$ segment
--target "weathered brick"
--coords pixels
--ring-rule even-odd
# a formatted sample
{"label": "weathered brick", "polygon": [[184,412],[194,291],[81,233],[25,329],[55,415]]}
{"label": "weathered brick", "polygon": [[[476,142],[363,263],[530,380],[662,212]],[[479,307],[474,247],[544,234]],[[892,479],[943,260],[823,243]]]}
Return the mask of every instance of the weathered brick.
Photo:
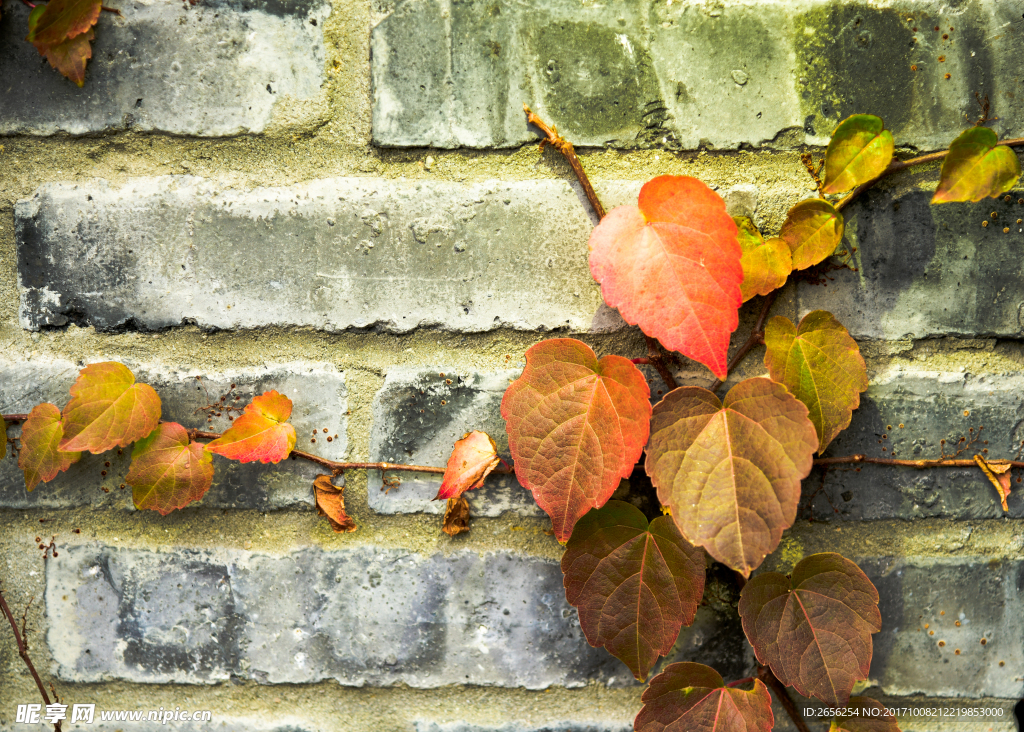
{"label": "weathered brick", "polygon": [[881,7],[865,1],[837,3],[826,0],[750,4],[741,0],[708,3],[647,0],[625,4],[580,4],[571,0],[493,0],[452,3],[445,0],[389,0],[383,4],[384,16],[372,31],[373,140],[385,146],[512,147],[535,138],[521,112],[524,101],[577,145],[629,147],[657,145],[690,149],[701,145],[732,149],[745,145],[793,146],[825,142],[838,121],[851,114],[869,112],[882,116],[900,144],[930,149],[944,148],[964,123],[964,115],[977,116],[974,90],[999,100],[998,132],[1015,132],[1024,114],[1014,35],[998,32],[1021,19],[1011,3],[972,3],[952,13],[943,2],[904,0]]}
{"label": "weathered brick", "polygon": [[287,95],[299,100],[317,97],[324,79],[323,21],[330,14],[330,3],[319,0],[260,0],[244,3],[222,0],[199,3],[152,3],[141,0],[128,0],[117,5],[121,15],[101,14],[83,88],[79,89],[52,69],[25,38],[29,8],[24,6],[6,8],[0,21],[0,35],[8,40],[0,49],[4,81],[0,89],[0,134],[80,134],[118,129],[152,130],[186,135],[217,136],[262,132],[271,119],[275,102]]}
{"label": "weathered brick", "polygon": [[[221,432],[230,425],[226,414],[207,423],[207,413],[199,410],[228,392],[233,382],[241,405],[264,391],[274,389],[294,400],[291,421],[306,441],[313,429],[329,428],[333,441],[318,440],[315,453],[333,459],[345,459],[347,451],[346,388],[343,374],[328,364],[296,362],[258,368],[242,368],[216,373],[202,373],[152,364],[129,364],[139,381],[151,384],[161,397],[164,418],[189,427]],[[119,455],[116,450],[98,455],[84,454],[81,460],[51,482],[38,485],[32,493],[26,492],[23,475],[12,454],[0,462],[0,508],[103,506],[114,508],[132,508],[130,489],[119,490],[130,465],[130,448]],[[215,473],[213,486],[199,505],[209,507],[270,509],[311,502],[312,479],[323,470],[305,461],[286,461],[276,465],[242,464],[214,456]],[[27,412],[37,404],[47,400],[62,408],[70,398],[69,391],[81,367],[68,361],[39,358],[29,361],[0,361],[0,409],[5,413]]]}
{"label": "weathered brick", "polygon": [[[873,457],[907,459],[937,458],[944,452],[954,454],[960,436],[980,438],[959,457],[968,458],[984,449],[990,459],[1016,459],[1024,439],[1024,382],[1018,374],[978,375],[968,373],[912,372],[894,368],[875,375],[867,392],[861,396],[861,405],[853,414],[851,425],[831,444],[823,457],[862,454]],[[808,500],[817,519],[856,520],[927,517],[961,519],[997,518],[1004,515],[996,490],[977,467],[925,469],[871,465],[836,465],[829,468],[822,483],[822,467],[816,467],[804,482],[805,508]],[[1024,490],[1014,481],[1008,503],[1011,518],[1024,518]]]}
{"label": "weathered brick", "polygon": [[[100,707],[96,708],[93,724],[79,726],[74,724],[70,729],[94,730],[98,732],[125,732],[130,729],[134,732],[206,732],[211,729],[220,732],[308,732],[318,728],[305,720],[289,719],[288,715],[282,714],[273,721],[256,718],[247,718],[236,715],[226,715],[220,712],[213,712],[210,721],[195,722],[191,721],[186,722],[170,720],[166,722],[148,721],[105,721],[100,720]],[[143,707],[135,711],[149,712],[158,711]],[[187,711],[206,711],[185,705]],[[115,713],[122,710],[102,710]],[[69,707],[68,717],[72,712]],[[66,722],[64,727],[69,728]]]}
{"label": "weathered brick", "polygon": [[493,182],[466,184],[339,178],[251,191],[219,190],[212,181],[190,177],[136,178],[124,186],[47,184],[31,199],[17,203],[15,212],[23,327],[33,329],[75,322],[109,330],[130,324],[141,329],[155,329],[191,322],[205,328],[252,328],[271,325],[309,326],[329,331],[371,327],[400,334],[425,325],[467,332],[497,328],[586,330],[621,327],[621,317],[602,305],[599,290],[589,274],[586,245],[592,224],[573,187],[562,181]]}
{"label": "weathered brick", "polygon": [[556,722],[540,725],[513,723],[501,725],[483,725],[460,722],[453,722],[441,723],[417,720],[414,724],[414,732],[632,732],[633,724],[589,722]]}
{"label": "weathered brick", "polygon": [[1024,226],[1016,223],[1024,214],[1020,191],[1012,193],[1009,201],[986,199],[982,202],[931,206],[929,191],[870,190],[848,209],[845,241],[840,250],[852,251],[852,269],[828,271],[827,287],[805,281],[797,283],[800,312],[828,309],[859,339],[917,339],[939,336],[972,336],[1021,337],[1024,333],[1024,267],[1019,252],[1024,236]]}
{"label": "weathered brick", "polygon": [[591,648],[583,638],[574,610],[565,602],[558,563],[506,553],[480,555],[466,552],[427,556],[396,549],[366,547],[334,551],[303,549],[279,557],[225,550],[212,552],[181,549],[152,552],[88,544],[62,548],[60,560],[48,563],[46,594],[49,644],[61,679],[80,682],[117,678],[140,682],[209,683],[235,677],[267,683],[303,683],[332,678],[347,686],[403,684],[421,688],[453,684],[544,687],[631,679],[621,664],[603,651]]}

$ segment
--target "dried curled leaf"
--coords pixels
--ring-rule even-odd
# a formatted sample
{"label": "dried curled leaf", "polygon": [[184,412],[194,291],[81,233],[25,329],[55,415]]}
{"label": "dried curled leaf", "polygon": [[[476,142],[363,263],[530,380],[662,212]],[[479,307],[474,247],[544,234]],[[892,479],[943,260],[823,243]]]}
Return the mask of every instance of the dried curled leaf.
{"label": "dried curled leaf", "polygon": [[646,470],[656,488],[661,504],[668,506],[683,535],[689,542],[702,547],[716,560],[748,576],[779,543],[782,533],[795,520],[801,481],[809,473],[818,441],[814,427],[807,416],[807,408],[781,385],[764,378],[752,378],[739,383],[728,392],[723,404],[713,392],[697,387],[682,387],[673,391],[655,406],[651,426],[651,438],[647,447]]}
{"label": "dried curled leaf", "polygon": [[292,410],[292,401],[287,397],[271,390],[256,397],[247,405],[243,414],[233,421],[232,426],[217,439],[206,445],[206,450],[240,462],[276,463],[286,458],[296,445],[296,434],[293,426],[287,422]]}
{"label": "dried curled leaf", "polygon": [[760,663],[769,665],[778,678],[804,696],[812,696],[832,706],[845,706],[855,683],[867,677],[872,654],[872,634],[882,629],[877,590],[856,564],[836,553],[823,553],[810,556],[798,563],[790,577],[774,572],[761,574],[748,581],[742,590],[739,606],[743,629]]}
{"label": "dried curled leaf", "polygon": [[977,126],[964,132],[954,140],[944,160],[940,175],[940,183],[931,201],[932,204],[964,201],[977,202],[986,197],[999,196],[1012,188],[1021,175],[1020,162],[1015,152],[1010,147],[997,145],[998,139],[996,133],[989,128]]}
{"label": "dried curled leaf", "polygon": [[1005,513],[1009,511],[1007,500],[1011,491],[1011,462],[1004,460],[986,460],[977,453],[973,458],[975,462],[994,486],[1001,501],[1001,506]]}
{"label": "dried curled leaf", "polygon": [[792,253],[792,265],[794,270],[804,269],[819,263],[833,254],[842,238],[844,230],[844,221],[842,215],[829,203],[822,199],[809,199],[800,202],[790,209],[779,235],[789,246]]}
{"label": "dried curled leaf", "polygon": [[650,685],[641,698],[644,705],[634,722],[635,732],[769,732],[774,724],[770,695],[766,686],[756,678],[750,691],[725,686],[722,677],[713,669],[705,665],[687,662],[670,664],[661,674],[653,678]]}
{"label": "dried curled leaf", "polygon": [[736,226],[726,212],[723,199],[698,179],[680,176],[659,176],[646,183],[640,191],[638,206],[621,206],[608,213],[590,235],[590,272],[601,285],[604,302],[618,309],[623,318],[666,346],[708,366],[719,378],[725,378],[730,335],[737,326],[743,273]]}
{"label": "dried curled leaf", "polygon": [[325,516],[334,531],[338,533],[350,533],[356,531],[358,527],[353,519],[347,515],[344,499],[344,487],[335,486],[330,475],[323,474],[314,477],[314,493],[318,515]]}
{"label": "dried curled leaf", "polygon": [[876,700],[868,697],[855,696],[850,698],[847,708],[853,713],[834,717],[828,732],[900,732],[896,719],[888,713],[886,707]]}
{"label": "dried curled leaf", "polygon": [[626,358],[609,354],[599,360],[587,345],[574,339],[549,339],[533,346],[526,353],[526,367],[520,377],[507,388],[501,403],[501,415],[506,419],[510,448],[518,481],[530,491],[539,505],[551,517],[556,538],[561,542],[568,541],[576,521],[590,509],[605,505],[621,479],[629,476],[647,441],[651,411],[649,387],[642,373]]}
{"label": "dried curled leaf", "polygon": [[892,159],[894,151],[894,142],[891,132],[885,129],[881,118],[867,114],[855,114],[846,119],[836,128],[826,151],[823,193],[838,193],[849,190],[878,176],[887,168]]}
{"label": "dried curled leaf", "polygon": [[[59,450],[59,445],[63,437],[63,430],[60,411],[54,404],[44,403],[34,407],[22,427],[21,446],[18,463],[24,474],[27,490],[31,492],[39,482],[48,482],[79,460],[82,452],[69,452]],[[3,441],[3,446],[6,451],[6,432]]]}
{"label": "dried curled leaf", "polygon": [[788,244],[780,238],[765,240],[749,218],[745,217],[733,217],[739,232],[739,241],[742,251],[741,263],[743,271],[743,280],[741,284],[741,295],[744,303],[757,295],[766,295],[784,285],[792,269],[792,255]]}
{"label": "dried curled leaf", "polygon": [[802,319],[798,328],[786,317],[771,318],[765,329],[766,352],[764,361],[772,380],[782,384],[806,406],[819,438],[818,453],[822,453],[839,432],[849,426],[853,412],[860,404],[860,393],[868,388],[867,370],[857,344],[832,314],[825,311],[813,311]]}
{"label": "dried curled leaf", "polygon": [[70,390],[73,397],[63,410],[64,438],[59,446],[62,451],[87,451],[98,454],[114,447],[123,447],[150,434],[156,427],[161,415],[161,401],[154,389],[147,384],[137,383],[131,371],[119,362],[101,362],[85,367]]}
{"label": "dried curled leaf", "polygon": [[465,434],[455,445],[447,463],[442,483],[434,500],[459,498],[465,491],[475,489],[483,486],[485,479],[500,463],[494,440],[484,432],[475,431]]}
{"label": "dried curled leaf", "polygon": [[469,525],[470,511],[468,502],[463,494],[447,500],[442,529],[448,536],[455,536],[461,533],[469,531]]}
{"label": "dried curled leaf", "polygon": [[561,560],[567,602],[579,609],[579,621],[588,641],[594,647],[603,647],[628,666],[638,680],[644,680],[659,657],[669,653],[683,625],[691,625],[703,593],[705,576],[704,553],[686,542],[669,516],[661,516],[649,523],[643,513],[631,505],[621,501],[610,501],[603,507],[589,512],[578,521]]}
{"label": "dried curled leaf", "polygon": [[207,492],[212,484],[214,469],[211,455],[205,452],[202,445],[191,441],[185,428],[176,423],[161,423],[151,434],[135,443],[132,453],[132,464],[125,481],[132,486],[135,506],[139,509],[152,509],[164,515],[201,499]]}

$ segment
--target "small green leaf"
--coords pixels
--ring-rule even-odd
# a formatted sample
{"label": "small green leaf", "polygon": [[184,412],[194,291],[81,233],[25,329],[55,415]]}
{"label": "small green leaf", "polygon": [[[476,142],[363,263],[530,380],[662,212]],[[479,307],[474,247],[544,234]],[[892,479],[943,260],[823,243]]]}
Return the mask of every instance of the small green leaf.
{"label": "small green leaf", "polygon": [[853,410],[859,406],[860,395],[868,386],[866,367],[857,344],[842,325],[827,311],[813,311],[803,318],[798,328],[786,317],[771,318],[765,329],[766,352],[764,361],[772,380],[782,384],[807,407],[819,439],[819,455],[837,435],[850,424]]}
{"label": "small green leaf", "polygon": [[894,153],[894,142],[891,132],[883,128],[883,121],[875,115],[859,114],[850,116],[837,127],[827,149],[825,161],[824,193],[837,193],[851,189],[880,175],[890,163]]}
{"label": "small green leaf", "polygon": [[135,443],[132,453],[131,468],[125,481],[132,486],[135,506],[139,509],[152,509],[163,515],[201,499],[211,487],[214,470],[211,454],[205,451],[202,445],[191,442],[185,428],[176,423],[161,423],[151,434]]}
{"label": "small green leaf", "polygon": [[743,271],[743,280],[741,284],[741,295],[744,303],[757,295],[766,295],[783,285],[792,270],[792,255],[788,244],[780,238],[773,238],[766,241],[748,217],[733,217],[739,231],[739,241],[742,251],[741,263]]}
{"label": "small green leaf", "polygon": [[27,490],[31,492],[39,482],[48,482],[80,459],[81,452],[60,451],[58,447],[63,437],[63,430],[60,411],[54,404],[44,403],[34,407],[22,428],[21,447],[18,463],[24,474]]}
{"label": "small green leaf", "polygon": [[87,451],[98,454],[114,447],[123,447],[151,433],[159,421],[161,413],[161,400],[151,386],[136,382],[133,373],[119,362],[104,362],[89,365],[83,369],[71,389],[72,399],[63,410],[64,438],[59,446],[62,451]]}
{"label": "small green leaf", "polygon": [[932,204],[964,201],[977,202],[986,197],[996,197],[1011,189],[1021,176],[1021,166],[1016,154],[1010,147],[997,145],[998,139],[994,131],[984,127],[973,127],[960,135],[951,145],[942,165],[939,187],[931,200]]}
{"label": "small green leaf", "polygon": [[805,269],[822,261],[833,254],[843,235],[844,223],[842,215],[829,203],[822,199],[808,199],[796,204],[789,212],[780,232],[780,238],[786,241],[791,250],[794,270]]}

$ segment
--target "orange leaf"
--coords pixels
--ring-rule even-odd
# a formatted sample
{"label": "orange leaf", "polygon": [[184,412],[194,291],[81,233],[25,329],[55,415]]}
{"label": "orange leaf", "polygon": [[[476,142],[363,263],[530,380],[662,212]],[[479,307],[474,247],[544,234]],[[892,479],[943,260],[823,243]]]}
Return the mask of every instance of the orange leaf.
{"label": "orange leaf", "polygon": [[296,445],[296,434],[293,426],[287,422],[292,410],[292,401],[272,389],[255,398],[222,436],[206,445],[206,450],[240,462],[276,463],[286,458]]}
{"label": "orange leaf", "polygon": [[85,367],[70,390],[73,397],[63,410],[64,438],[59,446],[61,451],[87,451],[98,454],[114,447],[123,447],[150,434],[159,422],[161,411],[160,398],[151,386],[136,382],[133,373],[120,362],[101,362]]}
{"label": "orange leaf", "polygon": [[461,533],[469,531],[469,504],[464,495],[460,495],[457,497],[447,499],[447,502],[442,529],[447,534],[453,537]]}
{"label": "orange leaf", "polygon": [[314,491],[318,515],[326,516],[333,530],[338,533],[350,533],[356,531],[358,527],[352,518],[347,515],[344,500],[344,488],[336,486],[331,482],[331,476],[325,474],[316,476],[314,480]]}
{"label": "orange leaf", "polygon": [[756,678],[750,691],[726,686],[720,674],[712,668],[698,663],[685,662],[669,664],[661,674],[653,678],[641,698],[644,705],[634,722],[635,732],[769,732],[773,726],[772,699],[765,684]]}
{"label": "orange leaf", "polygon": [[521,375],[506,391],[501,404],[501,415],[506,419],[509,444],[519,482],[531,491],[538,504],[551,517],[556,538],[563,543],[569,539],[576,521],[591,508],[603,507],[622,479],[629,476],[647,441],[651,411],[649,387],[642,373],[625,357],[609,355],[599,359],[585,343],[571,339],[551,339],[532,346],[526,353],[526,367]]}
{"label": "orange leaf", "polygon": [[80,459],[81,452],[60,451],[58,447],[63,437],[60,411],[54,404],[44,403],[34,407],[22,427],[21,444],[18,465],[24,472],[27,490],[31,492],[39,482],[48,482]]}
{"label": "orange leaf", "polygon": [[1003,460],[987,461],[980,455],[976,454],[973,459],[993,485],[999,495],[1004,513],[1009,511],[1007,500],[1011,490],[1011,470],[1012,465],[1009,461]]}
{"label": "orange leaf", "polygon": [[590,236],[590,268],[607,304],[618,309],[623,318],[666,346],[702,363],[721,378],[725,378],[730,335],[737,326],[743,275],[736,225],[726,212],[724,200],[702,182],[691,177],[659,176],[646,183],[640,191],[638,206],[621,206],[608,213]]}
{"label": "orange leaf", "polygon": [[[45,6],[37,6],[30,16],[29,25],[29,34],[26,39],[37,46],[42,45],[55,46],[86,32],[98,21],[102,5],[101,0],[49,0]],[[37,13],[41,8],[42,12]]]}
{"label": "orange leaf", "polygon": [[485,479],[500,464],[500,459],[497,455],[495,442],[484,432],[474,431],[466,434],[455,443],[453,451],[447,463],[443,481],[434,500],[459,498],[465,491],[481,487]]}
{"label": "orange leaf", "polygon": [[90,29],[84,33],[56,45],[34,44],[41,55],[45,57],[53,68],[80,87],[84,86],[86,63],[92,56],[91,42],[94,38],[94,30]]}
{"label": "orange leaf", "polygon": [[163,515],[201,499],[211,487],[214,471],[211,455],[205,452],[202,445],[190,441],[187,431],[178,423],[162,423],[148,436],[136,442],[132,452],[132,464],[125,481],[133,487],[133,499],[137,509],[152,509]]}

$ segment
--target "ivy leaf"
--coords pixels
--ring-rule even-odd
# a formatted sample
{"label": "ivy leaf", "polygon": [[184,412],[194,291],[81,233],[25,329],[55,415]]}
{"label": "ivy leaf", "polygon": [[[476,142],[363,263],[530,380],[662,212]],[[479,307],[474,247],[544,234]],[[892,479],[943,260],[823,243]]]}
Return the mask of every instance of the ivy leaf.
{"label": "ivy leaf", "polygon": [[65,407],[63,413],[64,438],[59,446],[62,451],[87,451],[98,454],[114,447],[123,447],[150,434],[157,427],[161,412],[161,401],[155,390],[147,384],[136,383],[134,375],[126,366],[117,362],[101,362],[85,367],[70,390],[73,398]]}
{"label": "ivy leaf", "polygon": [[286,458],[296,445],[296,434],[293,426],[287,422],[292,410],[292,401],[287,397],[272,389],[256,397],[247,405],[243,414],[234,420],[231,427],[218,438],[206,444],[205,449],[230,459],[245,463],[249,462],[276,463]]}
{"label": "ivy leaf", "polygon": [[783,531],[795,521],[801,480],[809,473],[818,439],[806,407],[779,384],[764,378],[751,378],[732,387],[722,404],[714,393],[698,387],[681,387],[669,393],[654,409],[645,467],[655,486],[661,503],[668,506],[684,537],[693,544],[703,547],[714,559],[748,576],[779,543]]}
{"label": "ivy leaf", "polygon": [[780,238],[773,238],[766,241],[748,217],[734,217],[734,221],[737,225],[742,253],[741,263],[743,272],[743,280],[741,284],[742,301],[745,302],[757,295],[766,295],[784,285],[792,269],[792,255],[788,244]]}
{"label": "ivy leaf", "polygon": [[896,719],[887,712],[886,707],[876,700],[868,697],[855,696],[850,698],[847,709],[855,710],[853,714],[833,717],[829,732],[900,732]]}
{"label": "ivy leaf", "polygon": [[519,482],[531,492],[538,504],[551,517],[556,538],[563,543],[569,539],[576,521],[590,509],[600,507],[608,500],[622,478],[628,478],[647,441],[651,411],[649,387],[643,374],[626,358],[609,354],[599,360],[587,345],[574,339],[550,339],[533,346],[526,352],[526,366],[521,376],[507,388],[501,403],[501,415],[506,419],[510,450]]}
{"label": "ivy leaf", "polygon": [[[42,45],[55,46],[86,32],[96,24],[100,14],[102,4],[101,0],[49,0],[45,6],[37,7],[30,16],[29,27],[29,34],[26,39],[37,46]],[[36,15],[40,7],[44,10]],[[35,16],[34,23],[31,16]]]}
{"label": "ivy leaf", "polygon": [[853,410],[859,406],[861,393],[869,387],[866,366],[857,344],[831,313],[819,310],[809,313],[802,319],[798,328],[785,317],[772,317],[765,329],[766,352],[764,361],[772,380],[782,384],[807,407],[819,439],[818,453],[822,453],[838,433],[850,425]]}
{"label": "ivy leaf", "polygon": [[442,483],[434,500],[459,498],[465,491],[475,489],[483,486],[485,479],[501,463],[497,454],[495,441],[485,433],[478,430],[466,434],[455,443],[453,451],[447,463]]}
{"label": "ivy leaf", "polygon": [[[56,45],[34,44],[40,54],[45,57],[52,67],[79,87],[84,86],[86,63],[92,57],[91,42],[96,34],[92,28],[84,33]],[[37,6],[36,11],[45,7]]]}
{"label": "ivy leaf", "polygon": [[827,148],[825,160],[824,193],[838,193],[849,190],[878,176],[887,168],[892,159],[894,151],[894,142],[891,131],[884,129],[883,120],[876,116],[867,114],[855,114],[846,119],[837,127]]}
{"label": "ivy leaf", "polygon": [[998,146],[997,134],[989,128],[977,126],[964,132],[953,141],[942,165],[939,187],[931,200],[932,204],[964,201],[977,202],[986,197],[996,197],[1011,189],[1021,175],[1020,162],[1015,152],[1007,146]]}
{"label": "ivy leaf", "polygon": [[666,346],[706,365],[720,378],[725,378],[730,335],[738,324],[738,309],[741,303],[740,286],[743,276],[736,226],[726,212],[723,199],[698,179],[679,176],[659,176],[646,183],[640,191],[638,206],[621,206],[609,212],[592,233],[589,241],[591,273],[601,286],[605,303],[618,309],[623,318]]}
{"label": "ivy leaf", "polygon": [[[70,452],[58,450],[63,436],[60,411],[54,404],[44,403],[34,407],[22,427],[21,446],[18,463],[24,474],[27,490],[31,492],[39,482],[48,482],[80,459],[81,452]],[[4,448],[6,451],[6,433],[4,439]]]}
{"label": "ivy leaf", "polygon": [[131,467],[125,481],[132,486],[135,506],[139,509],[152,509],[163,515],[202,499],[211,486],[214,472],[211,455],[205,452],[201,444],[191,442],[185,428],[176,423],[162,423],[149,435],[136,442],[133,449]]}
{"label": "ivy leaf", "polygon": [[843,217],[833,206],[823,199],[809,199],[800,202],[790,209],[780,232],[780,237],[787,242],[792,253],[792,265],[795,270],[804,269],[817,264],[833,254],[843,235],[844,227]]}
{"label": "ivy leaf", "polygon": [[766,686],[756,678],[750,691],[725,686],[722,677],[713,669],[702,664],[686,662],[670,664],[661,674],[653,678],[650,685],[641,698],[644,705],[634,722],[634,731],[642,732],[769,732],[774,724],[770,695]]}
{"label": "ivy leaf", "polygon": [[470,511],[468,502],[463,494],[456,497],[447,499],[442,529],[447,534],[453,537],[461,533],[469,531],[469,523]]}
{"label": "ivy leaf", "polygon": [[836,553],[823,553],[810,556],[798,563],[790,577],[774,572],[764,573],[747,582],[741,593],[739,609],[745,633],[760,663],[769,665],[778,678],[804,696],[812,696],[832,706],[846,706],[854,684],[868,675],[872,653],[872,634],[881,629],[877,590],[856,564]]}
{"label": "ivy leaf", "polygon": [[333,485],[330,475],[323,474],[314,477],[314,493],[318,515],[325,516],[335,532],[340,533],[350,533],[356,531],[358,527],[353,519],[347,515],[344,499],[344,488]]}
{"label": "ivy leaf", "polygon": [[580,623],[589,643],[597,648],[602,646],[628,666],[638,680],[644,680],[659,657],[669,653],[683,625],[691,625],[703,594],[705,573],[703,552],[686,542],[669,516],[660,516],[649,523],[640,510],[623,501],[609,501],[604,507],[589,512],[578,521],[561,560],[567,601],[579,610]]}

